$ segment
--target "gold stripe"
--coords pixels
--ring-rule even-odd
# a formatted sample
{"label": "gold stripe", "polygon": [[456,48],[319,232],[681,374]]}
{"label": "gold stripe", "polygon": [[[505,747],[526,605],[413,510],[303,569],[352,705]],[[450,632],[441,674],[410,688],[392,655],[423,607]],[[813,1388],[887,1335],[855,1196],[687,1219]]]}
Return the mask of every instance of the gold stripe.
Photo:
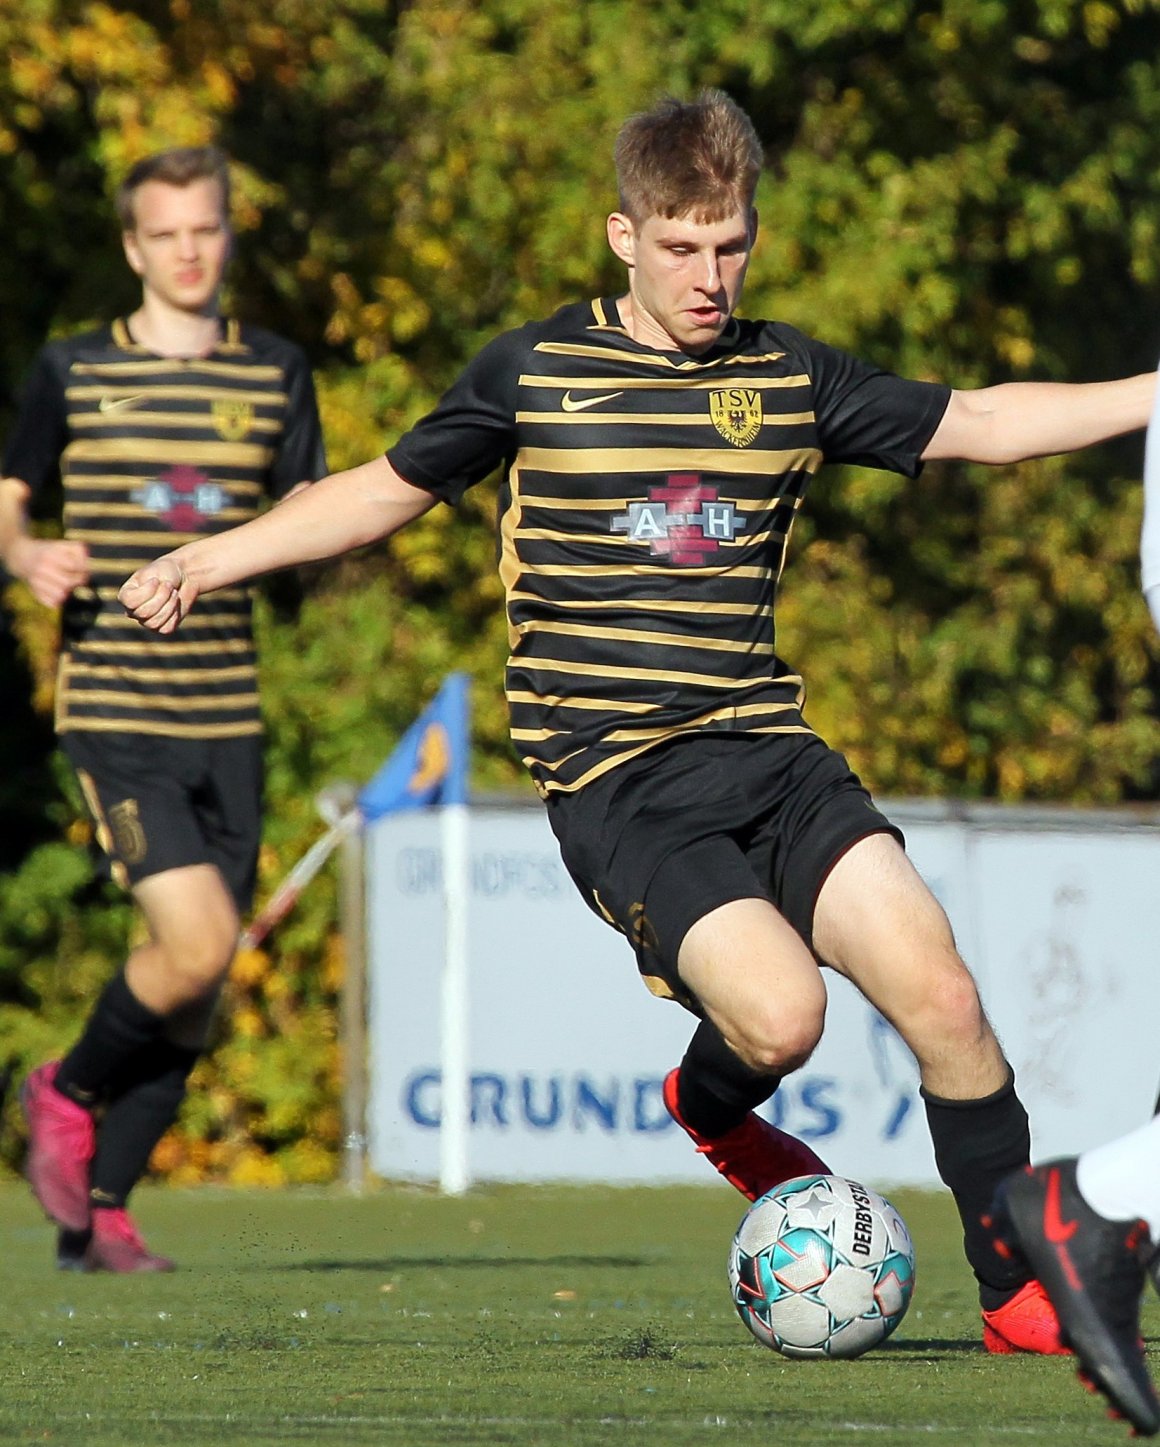
{"label": "gold stripe", "polygon": [[94,833],[99,846],[110,861],[110,872],[117,886],[128,889],[129,883],[127,871],[123,862],[117,858],[111,833],[92,777],[88,772],[78,768],[77,774],[84,798],[94,821]]}
{"label": "gold stripe", "polygon": [[[255,670],[244,664],[240,665],[180,669],[170,668],[134,668],[131,679],[126,680],[128,691],[133,692],[131,685],[139,680],[146,683],[204,683],[211,680],[224,682],[228,679],[253,679]],[[74,660],[70,675],[71,679],[83,678],[111,682],[118,682],[124,675],[112,665],[84,664]]]}
{"label": "gold stripe", "polygon": [[615,566],[603,564],[548,564],[525,567],[524,571],[537,577],[605,577],[609,579],[627,577],[687,579],[692,580],[716,576],[735,578],[768,579],[772,573],[768,567],[745,565],[736,566],[704,565],[666,568],[658,563],[656,566],[646,565]]}
{"label": "gold stripe", "polygon": [[165,463],[190,464],[202,463],[208,466],[265,468],[272,455],[272,449],[262,445],[223,441],[186,442],[179,439],[172,441],[118,437],[106,439],[92,438],[68,444],[64,456],[68,462],[108,462],[112,460],[127,464],[138,463],[152,467]]}
{"label": "gold stripe", "polygon": [[[104,690],[70,689],[70,701],[75,705],[95,703],[137,708],[143,711],[167,711],[182,712],[197,708],[226,713],[256,707],[259,701],[257,692],[225,696],[217,695],[193,695],[185,697],[149,696],[144,698],[128,690]],[[70,680],[80,670],[74,665],[70,672]]]}
{"label": "gold stripe", "polygon": [[[140,394],[142,400],[186,400],[192,397],[201,400],[245,401],[255,405],[270,404],[284,405],[289,395],[283,390],[205,386],[191,387],[186,384],[157,384],[143,388]],[[108,384],[71,385],[66,388],[66,398],[79,401],[98,401],[112,390]],[[124,415],[133,415],[135,408],[117,409]],[[161,414],[151,412],[147,415],[151,421]],[[191,413],[175,414],[184,415],[188,421]]]}
{"label": "gold stripe", "polygon": [[740,642],[716,638],[690,637],[647,630],[598,626],[588,623],[575,624],[563,622],[536,621],[517,625],[519,632],[526,637],[542,634],[553,634],[577,637],[611,639],[620,641],[678,647],[698,648],[710,651],[763,654],[773,654],[773,644],[752,641]]}
{"label": "gold stripe", "polygon": [[[500,522],[500,538],[501,544],[498,572],[506,594],[511,594],[523,569],[515,544],[515,538],[522,519],[521,475],[517,458],[510,470],[508,481],[511,502],[504,512]],[[519,635],[508,612],[508,650],[514,650],[519,642]]]}
{"label": "gold stripe", "polygon": [[71,646],[71,654],[79,666],[82,660],[91,655],[102,657],[110,656],[130,658],[157,658],[163,647],[165,656],[198,657],[213,659],[220,655],[254,655],[255,651],[253,643],[246,640],[218,640],[210,638],[200,642],[130,643],[101,640],[96,644],[83,643]]}
{"label": "gold stripe", "polygon": [[[99,475],[95,474],[69,475],[68,484],[70,492],[94,492],[104,490],[134,492],[153,479],[138,475],[129,477],[123,473]],[[258,496],[264,491],[259,481],[247,478],[230,479],[220,485],[232,493],[240,493]],[[122,505],[109,503],[110,507]]]}
{"label": "gold stripe", "polygon": [[[744,356],[732,355],[710,359],[683,357],[678,362],[672,353],[634,355],[631,360],[671,369],[692,367],[719,368],[731,365],[764,365],[784,359],[787,354],[783,349],[768,353]],[[606,360],[622,364],[627,360],[623,348],[593,344],[542,341],[534,346],[534,351],[554,355]]]}
{"label": "gold stripe", "polygon": [[[678,728],[663,737],[643,743],[638,747],[626,750],[611,759],[606,759],[588,770],[571,782],[563,783],[555,779],[549,779],[541,782],[540,786],[545,793],[572,793],[592,782],[612,769],[637,757],[664,742],[667,737],[683,736],[684,730]],[[803,725],[793,725],[765,730],[747,730],[747,732],[765,732],[791,734],[813,734],[813,730]],[[549,765],[532,755],[523,755],[523,761],[529,770],[549,772],[560,765]]]}
{"label": "gold stripe", "polygon": [[588,610],[637,608],[644,612],[674,612],[682,614],[709,614],[716,613],[758,618],[773,617],[773,608],[769,606],[758,607],[747,603],[736,603],[671,599],[624,599],[620,598],[593,600],[573,599],[561,600],[549,599],[525,592],[513,592],[508,599],[509,604],[520,603],[536,604],[559,610],[584,611]]}
{"label": "gold stripe", "polygon": [[[525,423],[564,425],[660,425],[708,427],[713,425],[707,412],[690,415],[665,413],[628,413],[612,412],[593,408],[574,413],[559,411],[517,411],[515,421]],[[813,412],[782,413],[766,414],[762,419],[763,424],[773,426],[787,426],[813,423]]]}
{"label": "gold stripe", "polygon": [[[179,531],[171,529],[155,531],[135,530],[106,530],[69,526],[68,538],[98,545],[102,544],[128,546],[139,545],[148,547],[150,554],[148,561],[154,561],[157,552],[169,552],[183,541],[194,540],[206,535],[200,530],[187,530]],[[101,556],[97,561],[101,566],[108,567],[122,560]],[[135,569],[141,566],[140,561],[131,565]],[[215,516],[225,517],[223,513]]]}
{"label": "gold stripe", "polygon": [[508,701],[512,703],[602,711],[610,713],[654,713],[661,705],[634,701],[619,700],[613,701],[605,699],[554,694],[541,695],[522,690],[510,690],[507,694]]}
{"label": "gold stripe", "polygon": [[813,475],[822,463],[822,453],[817,449],[787,450],[659,447],[653,448],[585,448],[562,449],[543,447],[524,447],[517,456],[521,467],[559,475],[571,475],[646,472],[685,473],[693,472],[738,475],[779,475],[789,470],[803,470]]}
{"label": "gold stripe", "polygon": [[152,357],[146,359],[88,363],[76,362],[71,369],[73,374],[99,378],[117,379],[156,376],[166,372],[186,383],[202,378],[233,378],[259,385],[263,382],[282,382],[284,373],[281,367],[269,364],[220,362],[205,358],[185,359]]}
{"label": "gold stripe", "polygon": [[[780,704],[756,704],[710,711],[689,720],[683,720],[678,727],[670,724],[660,728],[638,726],[616,730],[601,736],[601,743],[632,742],[643,739],[657,739],[715,722],[728,722],[745,717],[755,717],[787,712],[797,712],[798,704],[789,702]],[[552,739],[570,737],[572,731],[545,729],[513,729],[510,736],[523,742],[545,742]],[[758,726],[744,730],[748,732],[771,732],[784,731],[784,726],[771,725]]]}
{"label": "gold stripe", "polygon": [[[623,533],[616,534],[600,532],[578,532],[526,527],[519,533],[519,541],[525,542],[581,543],[587,545],[627,546],[639,550],[647,547],[650,539],[633,539]],[[732,553],[740,551],[761,541],[767,534],[743,534],[731,540],[707,540],[714,544],[712,551]],[[674,551],[697,551],[700,539],[691,539],[679,548],[674,546]],[[525,564],[526,571],[537,572],[533,564]],[[780,538],[780,533],[772,535]]]}
{"label": "gold stripe", "polygon": [[[509,667],[534,672],[555,672],[564,676],[599,677],[611,679],[621,678],[637,681],[653,678],[666,682],[673,681],[694,684],[708,688],[731,689],[747,686],[746,681],[671,669],[590,664],[554,659],[538,659],[516,656],[509,661]],[[754,679],[752,683],[800,683],[800,678],[791,675],[772,679]]]}
{"label": "gold stripe", "polygon": [[[526,493],[523,499],[525,507],[546,510],[571,511],[581,512],[625,510],[631,501],[639,501],[637,496],[622,495],[612,498],[580,498],[555,495],[540,496]],[[738,511],[750,514],[758,514],[771,510],[782,503],[783,499],[764,496],[757,498],[734,497],[722,500],[730,503]]]}
{"label": "gold stripe", "polygon": [[82,716],[63,715],[67,726],[60,731],[133,733],[153,736],[191,738],[218,738],[251,736],[262,732],[261,722],[252,720],[188,725],[172,722],[161,723],[143,719],[88,719]]}
{"label": "gold stripe", "polygon": [[[81,414],[70,417],[70,426],[78,430],[105,431],[126,426],[126,421],[138,420],[150,430],[165,428],[190,432],[199,431],[213,435],[216,430],[213,418],[193,413],[167,413],[138,411],[131,408],[112,414]],[[255,416],[247,422],[245,431],[275,434],[282,430],[282,421]]]}
{"label": "gold stripe", "polygon": [[[601,376],[566,376],[526,373],[519,376],[519,384],[562,391],[571,389],[592,391],[673,390],[684,392],[692,390],[721,390],[723,385],[721,376],[692,377],[685,375],[672,378]],[[785,377],[774,378],[763,376],[729,376],[730,389],[780,390],[802,388],[810,385],[808,374],[800,373]],[[633,361],[647,362],[651,359],[633,357]],[[623,361],[623,354],[617,353],[618,358]],[[665,365],[658,358],[656,365]]]}

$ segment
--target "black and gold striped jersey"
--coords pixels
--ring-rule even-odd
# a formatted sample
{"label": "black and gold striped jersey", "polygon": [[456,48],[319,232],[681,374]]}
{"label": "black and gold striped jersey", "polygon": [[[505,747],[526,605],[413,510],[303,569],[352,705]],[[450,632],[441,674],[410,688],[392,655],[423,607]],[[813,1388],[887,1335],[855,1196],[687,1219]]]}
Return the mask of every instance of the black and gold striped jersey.
{"label": "black and gold striped jersey", "polygon": [[501,465],[504,470],[498,527],[511,649],[506,681],[513,739],[542,795],[575,790],[627,760],[687,730],[805,733],[803,681],[775,654],[774,601],[792,525],[811,479],[824,461],[858,463],[913,475],[950,399],[948,387],[900,379],[778,323],[733,320],[714,349],[694,358],[639,343],[628,336],[612,298],[565,307],[550,320],[508,332],[484,348],[434,409],[386,454],[400,476],[450,502]]}
{"label": "black and gold striped jersey", "polygon": [[239,736],[260,731],[250,589],[234,587],[206,597],[174,638],[152,635],[127,616],[116,598],[119,587],[136,568],[180,544],[225,530],[254,517],[266,495],[275,497],[326,472],[316,399],[307,359],[299,347],[261,329],[226,320],[221,342],[204,358],[163,357],[135,344],[123,319],[108,329],[48,344],[35,364],[3,456],[4,475],[21,479],[32,489],[34,506],[60,482],[65,537],[87,544],[91,578],[65,604],[57,702],[58,731],[122,731],[191,739]]}

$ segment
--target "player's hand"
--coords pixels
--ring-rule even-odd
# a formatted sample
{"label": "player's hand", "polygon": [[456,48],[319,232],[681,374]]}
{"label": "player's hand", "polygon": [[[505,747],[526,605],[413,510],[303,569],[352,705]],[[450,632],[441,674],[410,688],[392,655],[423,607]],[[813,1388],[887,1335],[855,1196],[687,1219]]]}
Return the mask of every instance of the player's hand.
{"label": "player's hand", "polygon": [[90,574],[88,551],[84,543],[68,540],[45,540],[23,537],[9,555],[9,566],[14,575],[22,579],[39,602],[50,608],[59,608],[74,590],[88,581]]}
{"label": "player's hand", "polygon": [[199,589],[173,558],[162,557],[136,571],[120,588],[118,598],[128,613],[145,627],[160,634],[169,634],[176,630],[196,599]]}

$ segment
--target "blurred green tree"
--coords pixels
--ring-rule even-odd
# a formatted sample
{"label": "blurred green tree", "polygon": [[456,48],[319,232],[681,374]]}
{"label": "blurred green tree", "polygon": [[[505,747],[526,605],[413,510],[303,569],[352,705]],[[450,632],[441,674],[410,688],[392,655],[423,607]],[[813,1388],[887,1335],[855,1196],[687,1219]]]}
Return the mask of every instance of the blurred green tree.
{"label": "blurred green tree", "polygon": [[[745,302],[901,372],[967,386],[1016,378],[1096,379],[1153,365],[1160,209],[1160,6],[1153,0],[733,0],[592,0],[571,8],[519,0],[149,0],[28,0],[0,8],[0,209],[8,262],[0,272],[0,426],[37,345],[133,302],[108,203],[119,176],[138,155],[165,145],[218,139],[236,161],[238,245],[230,294],[236,312],[297,338],[315,359],[333,466],[365,460],[426,409],[487,337],[580,296],[615,291],[622,281],[604,243],[603,217],[615,204],[610,148],[622,117],[665,93],[722,85],[753,114],[770,161],[759,195],[762,231]],[[822,474],[797,529],[779,615],[779,648],[811,684],[810,718],[880,793],[1111,803],[1158,796],[1157,649],[1137,586],[1140,444],[1134,441],[1006,470],[932,466],[919,483],[853,468]],[[314,792],[335,778],[366,779],[451,667],[475,677],[475,785],[525,788],[506,735],[500,675],[507,646],[491,539],[495,491],[482,486],[456,517],[440,508],[386,547],[318,571],[293,627],[262,609],[271,798],[261,881],[267,890],[319,832]],[[158,1157],[175,1178],[317,1179],[333,1165],[338,1142],[333,1004],[343,967],[330,880],[323,876],[269,946],[238,961],[215,1058],[200,1068],[198,1104]],[[44,744],[23,790],[0,791],[14,847],[0,894],[0,1056],[27,1063],[68,1037],[81,1000],[122,949],[131,912],[93,882],[79,802]],[[10,588],[14,633],[0,656],[0,690],[36,700],[42,725],[51,699],[53,621]],[[5,704],[0,741],[24,758],[38,725]]]}

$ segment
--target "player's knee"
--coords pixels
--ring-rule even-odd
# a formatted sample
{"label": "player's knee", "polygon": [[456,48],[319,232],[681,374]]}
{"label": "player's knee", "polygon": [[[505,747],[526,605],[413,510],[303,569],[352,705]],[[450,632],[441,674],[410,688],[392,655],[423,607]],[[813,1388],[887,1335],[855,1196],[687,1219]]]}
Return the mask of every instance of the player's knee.
{"label": "player's knee", "polygon": [[936,992],[936,1008],[946,1022],[948,1030],[959,1038],[976,1038],[984,1026],[984,1014],[979,994],[973,978],[963,965],[958,968],[948,972],[939,982]]}
{"label": "player's knee", "polygon": [[216,995],[227,975],[236,949],[238,926],[236,917],[228,918],[224,916],[207,919],[199,930],[185,937],[178,943],[168,943],[165,948],[166,968],[173,995],[184,1004],[193,1003]]}
{"label": "player's knee", "polygon": [[957,960],[929,973],[926,984],[911,1008],[911,1028],[909,1032],[932,1041],[937,1039],[967,1044],[980,1038],[986,1028],[984,1011],[975,982],[965,965]]}
{"label": "player's knee", "polygon": [[810,997],[792,1003],[774,1000],[748,1015],[740,1031],[739,1052],[752,1068],[770,1073],[786,1074],[799,1068],[807,1062],[821,1038],[825,1016],[825,996],[823,990],[818,997]]}

